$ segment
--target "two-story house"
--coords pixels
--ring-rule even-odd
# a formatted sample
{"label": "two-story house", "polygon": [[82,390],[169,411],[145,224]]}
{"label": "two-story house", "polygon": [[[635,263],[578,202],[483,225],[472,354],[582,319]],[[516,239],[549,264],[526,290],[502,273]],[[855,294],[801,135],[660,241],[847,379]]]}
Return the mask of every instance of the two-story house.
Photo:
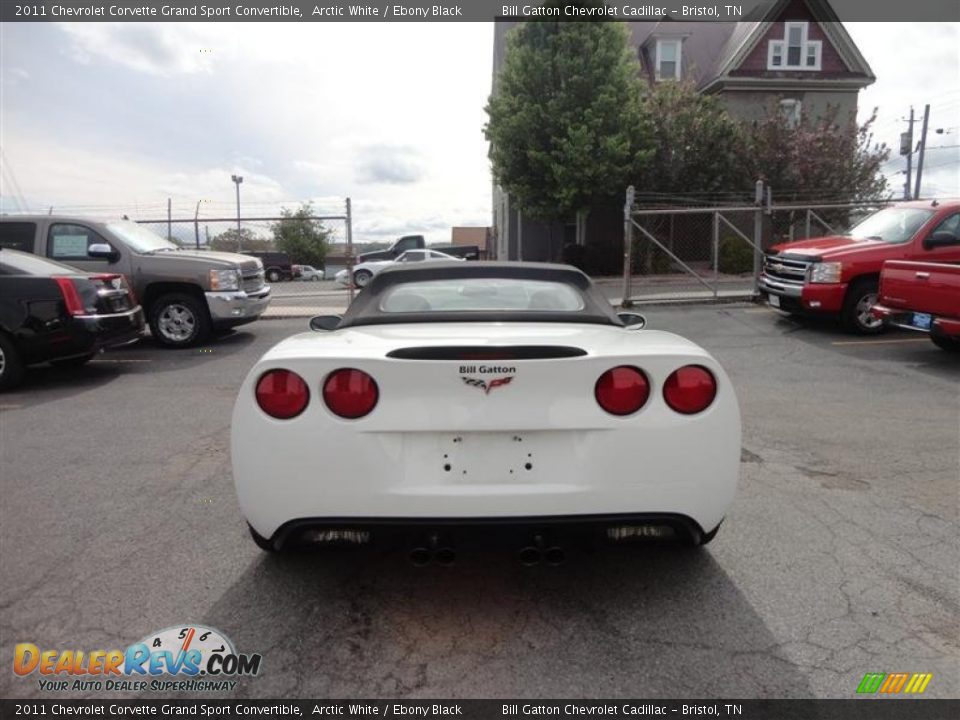
{"label": "two-story house", "polygon": [[[870,68],[826,0],[777,0],[756,20],[740,22],[681,22],[670,20],[628,23],[644,77],[649,83],[690,80],[701,93],[716,94],[732,116],[746,121],[762,118],[775,106],[793,122],[821,117],[831,106],[839,109],[838,119],[856,116],[858,92],[876,80]],[[576,238],[573,218],[569,224],[548,224],[526,220],[511,204],[509,195],[494,186],[493,211],[497,257],[512,260],[558,261],[564,244]],[[587,221],[587,239],[615,236],[622,221],[602,213],[591,213]],[[506,34],[516,22],[497,22],[494,32],[494,83],[504,60]]]}

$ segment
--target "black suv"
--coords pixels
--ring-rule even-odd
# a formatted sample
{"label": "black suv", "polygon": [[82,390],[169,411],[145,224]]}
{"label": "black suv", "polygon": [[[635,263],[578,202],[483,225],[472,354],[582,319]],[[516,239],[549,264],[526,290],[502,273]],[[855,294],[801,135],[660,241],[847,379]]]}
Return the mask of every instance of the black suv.
{"label": "black suv", "polygon": [[102,349],[135,341],[144,334],[144,315],[123,275],[107,273],[86,274],[64,265],[22,252],[0,249],[0,391],[14,386],[21,380],[26,365],[44,362],[73,367],[83,365]]}
{"label": "black suv", "polygon": [[263,265],[266,279],[270,282],[278,282],[282,280],[291,280],[295,275],[290,257],[287,253],[271,251],[243,251],[244,255],[255,257],[260,259]]}

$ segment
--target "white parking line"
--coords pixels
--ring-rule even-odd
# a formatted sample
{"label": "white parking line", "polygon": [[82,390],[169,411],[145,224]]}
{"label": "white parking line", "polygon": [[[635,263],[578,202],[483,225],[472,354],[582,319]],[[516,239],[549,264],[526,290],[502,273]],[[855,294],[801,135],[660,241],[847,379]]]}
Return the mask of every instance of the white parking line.
{"label": "white parking line", "polygon": [[930,342],[929,338],[907,338],[893,339],[871,340],[841,341],[834,341],[830,344],[837,346],[854,345],[869,345],[890,344],[913,343],[923,343]]}

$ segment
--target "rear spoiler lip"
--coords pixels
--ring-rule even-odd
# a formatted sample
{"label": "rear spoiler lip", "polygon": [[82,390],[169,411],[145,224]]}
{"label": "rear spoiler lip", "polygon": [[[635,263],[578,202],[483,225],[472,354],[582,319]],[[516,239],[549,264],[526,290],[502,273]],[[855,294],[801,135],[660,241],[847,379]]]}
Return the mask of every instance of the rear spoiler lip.
{"label": "rear spoiler lip", "polygon": [[520,345],[484,346],[463,345],[459,346],[422,346],[398,348],[387,353],[388,358],[408,360],[449,360],[453,361],[532,360],[580,357],[588,355],[587,351],[579,347],[555,345]]}

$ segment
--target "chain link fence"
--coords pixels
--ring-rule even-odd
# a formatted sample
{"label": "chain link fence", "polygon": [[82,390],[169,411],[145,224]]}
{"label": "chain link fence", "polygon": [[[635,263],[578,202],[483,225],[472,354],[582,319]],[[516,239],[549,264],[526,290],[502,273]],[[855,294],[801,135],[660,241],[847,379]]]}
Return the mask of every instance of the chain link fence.
{"label": "chain link fence", "polygon": [[772,193],[758,182],[752,202],[725,205],[692,207],[643,207],[629,188],[624,211],[624,264],[622,284],[623,306],[645,301],[720,300],[748,299],[756,295],[763,251],[778,243],[842,233],[887,203],[784,204],[775,206]]}
{"label": "chain link fence", "polygon": [[170,207],[168,217],[136,217],[132,219],[186,249],[211,250],[258,255],[264,263],[265,270],[276,269],[270,280],[272,301],[267,313],[274,315],[301,315],[314,309],[318,314],[344,310],[352,299],[353,289],[333,281],[337,272],[352,265],[354,254],[352,239],[352,215],[350,200],[346,199],[339,208],[333,205],[316,214],[296,218],[314,225],[326,234],[326,256],[323,264],[284,250],[284,243],[277,240],[278,224],[291,219],[272,208],[272,213],[229,217],[221,212],[211,216],[205,215],[199,203],[192,217],[175,214]]}

